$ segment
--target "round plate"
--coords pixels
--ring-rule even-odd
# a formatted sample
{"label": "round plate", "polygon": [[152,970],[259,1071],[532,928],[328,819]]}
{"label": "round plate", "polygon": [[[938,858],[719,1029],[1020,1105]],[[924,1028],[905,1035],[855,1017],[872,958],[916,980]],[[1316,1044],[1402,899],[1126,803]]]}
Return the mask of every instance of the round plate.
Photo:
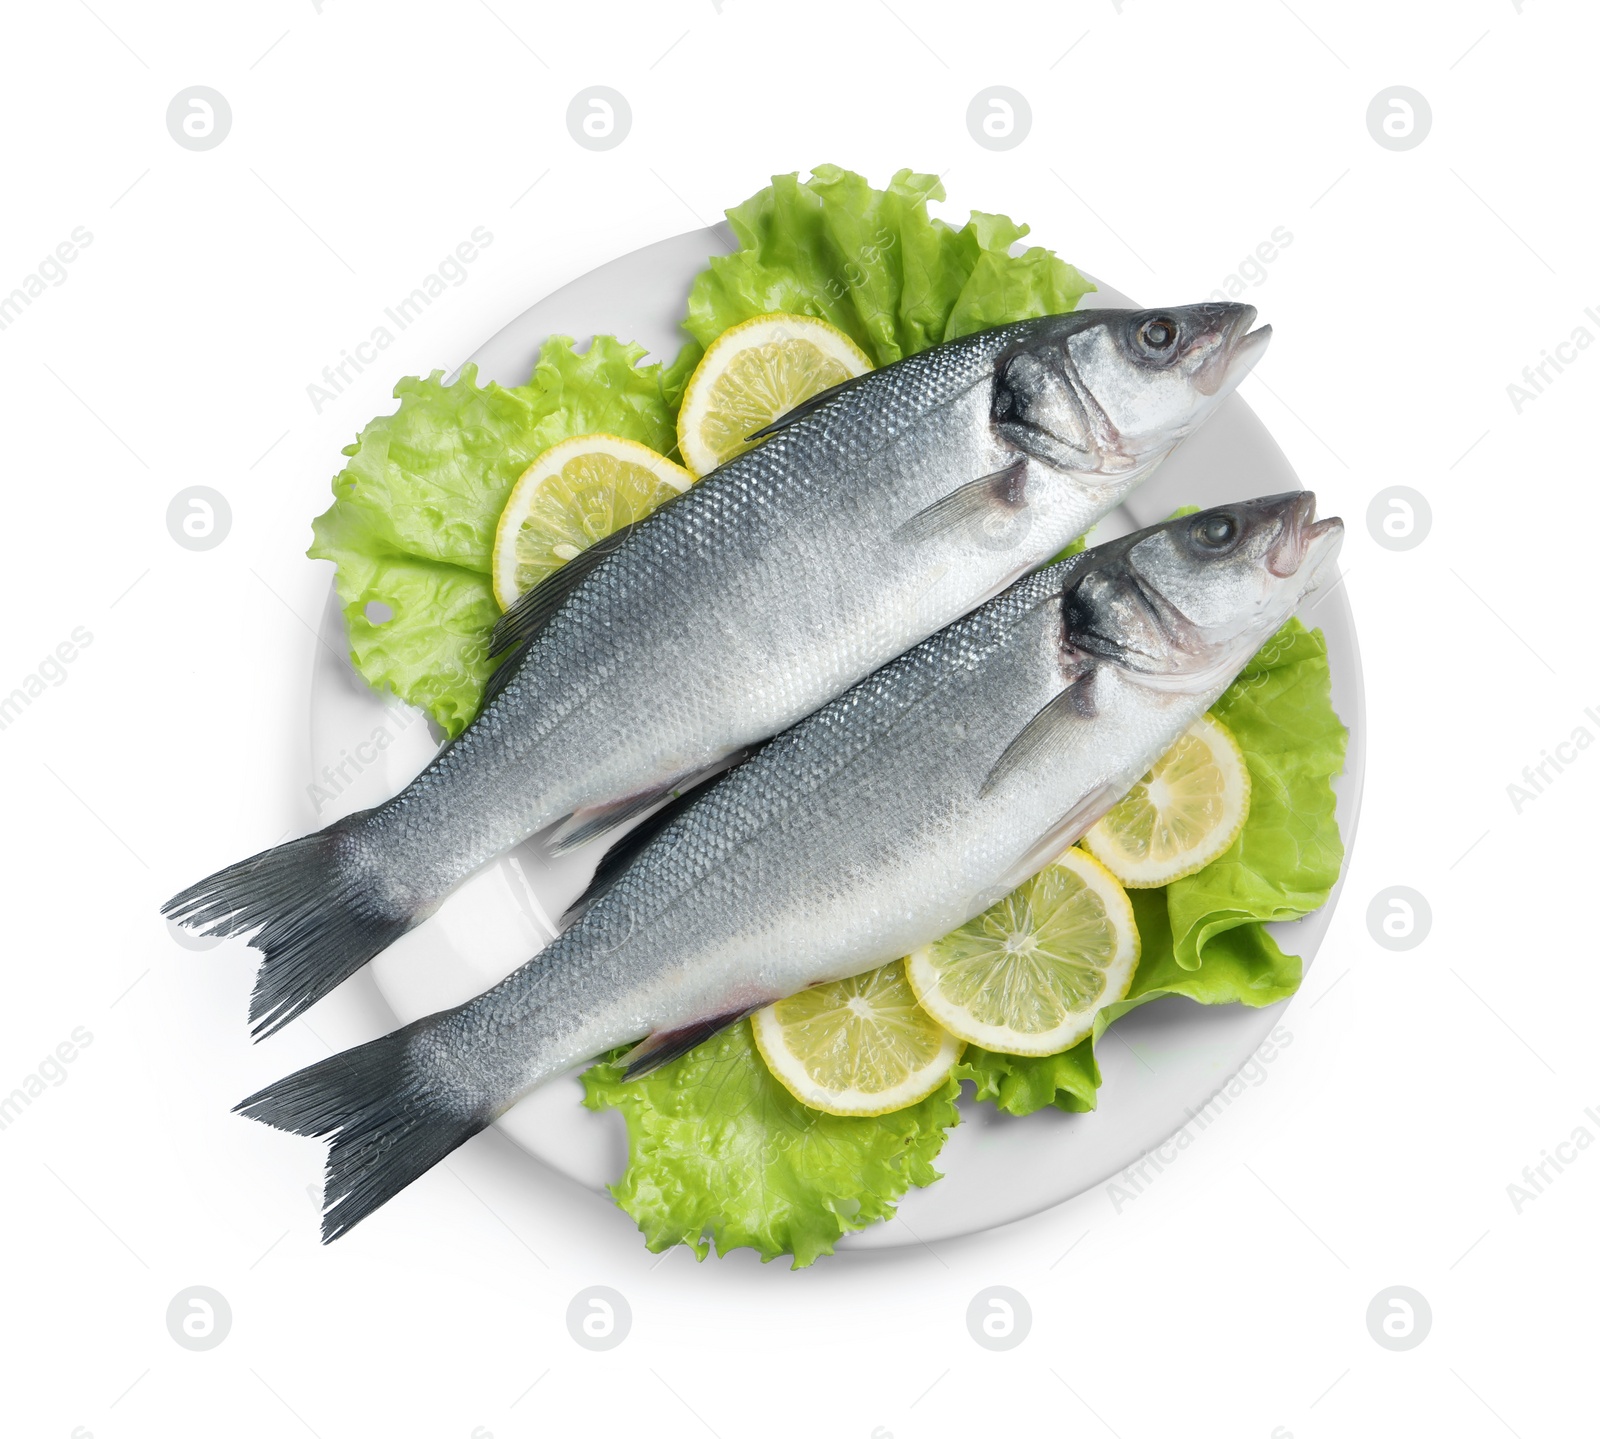
{"label": "round plate", "polygon": [[[900,1218],[846,1238],[849,1248],[911,1244],[971,1233],[1031,1215],[1103,1182],[1166,1141],[1223,1088],[1283,1019],[1282,1008],[1203,1007],[1176,996],[1149,1004],[1119,1021],[1099,1053],[1104,1080],[1096,1112],[1072,1116],[1050,1108],[1021,1120],[969,1103],[938,1160],[946,1178],[906,1196]],[[452,895],[433,918],[380,955],[373,966],[377,986],[402,1023],[462,1002],[498,982],[546,943],[567,903],[581,890],[605,846],[596,844],[552,862],[527,844],[485,868]],[[676,355],[686,289],[709,255],[732,248],[720,226],[658,242],[596,269],[528,309],[475,353],[481,379],[523,383],[545,336],[614,333],[637,340],[662,360]],[[317,815],[319,825],[392,796],[427,763],[438,741],[418,712],[369,690],[338,657],[349,652],[338,603],[330,593],[311,691],[312,753],[318,785],[340,791]],[[1207,505],[1301,488],[1287,460],[1245,402],[1237,394],[1096,532],[1102,540],[1154,522],[1184,504]],[[577,1076],[566,1076],[527,1096],[498,1122],[509,1138],[551,1167],[598,1190],[619,1178],[627,1156],[621,1118],[584,1110]],[[1348,848],[1354,836],[1363,772],[1364,714],[1356,636],[1343,589],[1314,594],[1304,617],[1328,636],[1335,708],[1352,731],[1346,769],[1338,784],[1338,820]],[[1325,935],[1339,887],[1325,907],[1301,921],[1272,927],[1281,945],[1310,962]],[[1085,303],[1126,306],[1133,302],[1104,286]]]}

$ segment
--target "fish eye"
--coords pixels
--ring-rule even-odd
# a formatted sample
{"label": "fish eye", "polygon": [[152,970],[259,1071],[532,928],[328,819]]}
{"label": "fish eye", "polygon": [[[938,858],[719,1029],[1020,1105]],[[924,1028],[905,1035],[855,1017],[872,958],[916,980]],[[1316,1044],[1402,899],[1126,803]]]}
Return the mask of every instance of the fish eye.
{"label": "fish eye", "polygon": [[1153,354],[1164,354],[1172,349],[1178,339],[1178,325],[1171,317],[1159,316],[1146,321],[1140,328],[1137,335],[1138,342],[1144,349]]}
{"label": "fish eye", "polygon": [[1201,547],[1216,552],[1220,552],[1232,546],[1238,535],[1238,525],[1232,517],[1224,513],[1214,513],[1200,518],[1191,529],[1192,536]]}

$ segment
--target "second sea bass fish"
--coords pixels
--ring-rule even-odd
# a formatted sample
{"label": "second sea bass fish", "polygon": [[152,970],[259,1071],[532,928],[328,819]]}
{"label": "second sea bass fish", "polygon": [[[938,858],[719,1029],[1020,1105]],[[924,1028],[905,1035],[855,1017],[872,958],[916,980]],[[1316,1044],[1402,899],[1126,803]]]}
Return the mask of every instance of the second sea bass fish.
{"label": "second sea bass fish", "polygon": [[581,1062],[635,1041],[629,1072],[645,1072],[769,1001],[885,964],[967,922],[1076,841],[1204,712],[1291,612],[1339,544],[1339,520],[1316,521],[1314,497],[1297,493],[1211,509],[1103,545],[1030,577],[888,666],[769,744],[743,766],[682,800],[623,839],[602,864],[572,926],[523,967],[480,997],[305,1069],[243,1101],[242,1112],[293,1133],[331,1137],[323,1237],[335,1238],[501,1114],[526,1090]]}
{"label": "second sea bass fish", "polygon": [[249,934],[263,956],[250,1011],[258,1035],[278,1029],[433,911],[459,882],[518,842],[566,817],[568,845],[633,816],[745,748],[781,731],[1054,555],[1111,509],[1230,392],[1264,349],[1270,330],[1249,331],[1256,311],[1246,304],[1206,304],[1151,311],[1092,310],[1011,324],[964,337],[853,380],[784,416],[767,439],[635,525],[594,545],[521,600],[502,620],[496,641],[513,645],[473,723],[394,799],[223,870],[174,897],[164,912],[209,934]]}

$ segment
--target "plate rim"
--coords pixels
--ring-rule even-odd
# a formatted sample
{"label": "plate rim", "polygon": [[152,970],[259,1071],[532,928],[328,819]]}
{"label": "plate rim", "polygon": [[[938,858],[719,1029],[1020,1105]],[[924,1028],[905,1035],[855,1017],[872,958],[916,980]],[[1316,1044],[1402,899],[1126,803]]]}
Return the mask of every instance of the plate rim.
{"label": "plate rim", "polygon": [[[1366,693],[1358,633],[1345,589],[1336,580],[1319,604],[1332,603],[1342,622],[1338,628],[1349,649],[1349,673],[1339,676],[1347,693],[1347,712],[1339,713],[1349,735],[1344,769],[1335,780],[1339,808],[1345,811],[1345,821],[1340,827],[1343,855],[1338,875],[1323,906],[1290,925],[1318,921],[1318,931],[1302,958],[1307,973],[1320,953],[1345,888],[1359,825],[1365,782]],[[671,235],[621,254],[572,278],[527,305],[480,344],[447,378],[453,383],[467,364],[477,365],[480,383],[489,378],[509,383],[493,370],[508,352],[529,354],[524,338],[529,315],[560,300],[564,293],[591,285],[610,268],[645,265],[650,252],[685,247],[697,250],[701,267],[708,255],[732,248],[730,231],[720,224]],[[1108,1181],[1120,1165],[1079,1175],[1071,1191],[1041,1199],[1003,1217],[981,1219],[936,1237],[941,1242],[974,1237],[1031,1219],[1083,1196]],[[923,1190],[913,1185],[897,1204],[895,1217],[842,1236],[836,1247],[839,1253],[908,1248],[927,1242],[903,1227],[898,1211]],[[499,1120],[495,1125],[521,1155],[557,1175],[615,1203],[604,1184],[599,1186],[525,1144]],[[1240,395],[1232,398],[1247,411],[1285,472],[1300,480],[1273,433]],[[367,969],[391,1027],[404,1022],[376,966]],[[1085,298],[1082,308],[1135,303],[1112,287],[1095,280],[1098,289]],[[332,622],[347,654],[348,644],[335,578],[331,578],[326,624]],[[315,718],[319,645],[313,652],[311,723],[312,731],[312,769],[316,769],[318,746]],[[950,1135],[971,1124],[976,1103],[963,1084],[960,1099],[961,1119]],[[1236,1079],[1248,1058],[1230,1068],[1208,1097],[1208,1102]],[[1295,995],[1263,1010],[1285,1015],[1300,990]],[[1166,1133],[1157,1145],[1170,1143],[1186,1126],[1187,1120]],[[540,329],[531,355],[553,331]],[[1145,1010],[1174,1009],[1159,999]],[[380,705],[385,698],[369,688],[365,692]],[[1331,614],[1317,621],[1326,630]],[[390,695],[388,703],[402,703]]]}

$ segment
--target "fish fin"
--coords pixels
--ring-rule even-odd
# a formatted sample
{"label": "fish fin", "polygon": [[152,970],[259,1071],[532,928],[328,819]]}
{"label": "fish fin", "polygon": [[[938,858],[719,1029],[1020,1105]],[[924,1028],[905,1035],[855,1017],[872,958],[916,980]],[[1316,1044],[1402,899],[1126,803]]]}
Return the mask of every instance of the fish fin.
{"label": "fish fin", "polygon": [[254,1037],[259,1039],[277,1031],[330,992],[414,925],[418,915],[377,913],[361,871],[349,862],[349,840],[371,813],[364,810],[311,835],[293,840],[224,868],[173,896],[161,912],[180,926],[216,937],[254,933],[248,942],[263,954],[248,1011]]}
{"label": "fish fin", "polygon": [[[613,843],[602,857],[587,887],[561,916],[561,927],[565,929],[578,920],[598,899],[618,882],[637,856],[691,806],[701,795],[698,779],[689,782],[667,803]],[[739,751],[727,768],[731,770],[748,761],[766,742]]]}
{"label": "fish fin", "polygon": [[745,437],[747,443],[752,443],[765,439],[816,412],[841,394],[855,387],[876,372],[869,371],[862,375],[851,377],[816,393],[781,415],[761,429]]}
{"label": "fish fin", "polygon": [[1013,739],[992,766],[980,790],[980,796],[987,796],[1006,780],[1021,771],[1051,763],[1059,750],[1071,743],[1079,721],[1092,719],[1096,713],[1093,694],[1094,667],[1088,667],[1042,708]]}
{"label": "fish fin", "polygon": [[260,1090],[235,1106],[235,1111],[284,1131],[331,1140],[325,1178],[322,1239],[325,1244],[341,1236],[491,1122],[494,1116],[487,1105],[466,1106],[413,1063],[408,1049],[415,1031],[434,1022],[432,1016],[383,1037],[312,1064]]}
{"label": "fish fin", "polygon": [[1001,469],[968,482],[934,502],[899,526],[894,532],[895,538],[908,543],[917,543],[972,525],[982,526],[1000,539],[1027,504],[1024,488],[1027,469],[1027,458],[1019,456]]}
{"label": "fish fin", "polygon": [[694,789],[680,794],[613,844],[603,855],[589,884],[561,916],[561,927],[565,929],[578,920],[604,894],[617,883],[640,852],[686,810],[699,795]]}
{"label": "fish fin", "polygon": [[675,779],[667,785],[635,793],[613,802],[582,808],[567,816],[559,831],[546,845],[547,854],[555,856],[567,853],[653,807],[672,794],[680,784]]}
{"label": "fish fin", "polygon": [[1121,792],[1110,784],[1098,785],[1075,804],[1066,815],[1039,838],[1026,854],[994,887],[1002,895],[1014,890],[1077,841],[1121,796]]}
{"label": "fish fin", "polygon": [[[520,662],[527,653],[528,645],[522,645],[507,654],[503,660],[489,675],[479,702],[479,712],[486,708],[491,701],[503,691],[520,668]],[[435,756],[436,761],[456,740],[452,739],[445,743]]]}
{"label": "fish fin", "polygon": [[709,1038],[764,1006],[764,1001],[693,1022],[676,1029],[652,1033],[621,1058],[624,1082],[643,1077],[687,1053]]}
{"label": "fish fin", "polygon": [[547,625],[557,609],[599,564],[618,549],[641,521],[635,521],[599,539],[516,599],[496,623],[490,640],[489,657],[513,650],[526,648]]}

